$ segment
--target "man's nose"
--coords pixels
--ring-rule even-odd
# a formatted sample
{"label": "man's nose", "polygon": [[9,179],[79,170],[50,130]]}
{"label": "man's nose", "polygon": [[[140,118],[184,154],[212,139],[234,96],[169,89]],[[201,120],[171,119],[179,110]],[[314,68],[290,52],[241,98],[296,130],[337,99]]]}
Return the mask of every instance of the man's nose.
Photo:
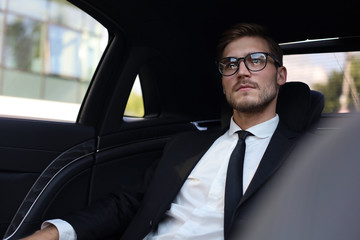
{"label": "man's nose", "polygon": [[242,76],[250,76],[251,73],[250,72],[246,66],[244,61],[240,61],[239,65],[239,69],[238,70],[237,75]]}

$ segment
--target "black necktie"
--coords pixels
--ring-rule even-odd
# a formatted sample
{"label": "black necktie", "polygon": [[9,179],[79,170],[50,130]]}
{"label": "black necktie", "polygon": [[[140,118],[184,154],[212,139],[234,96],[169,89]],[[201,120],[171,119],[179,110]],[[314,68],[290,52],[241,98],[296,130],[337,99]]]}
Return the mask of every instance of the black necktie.
{"label": "black necktie", "polygon": [[[243,169],[245,150],[246,146],[245,141],[246,137],[253,135],[249,132],[242,130],[237,132],[239,136],[239,139],[236,146],[231,154],[228,166],[225,190],[225,195],[224,218],[224,227],[229,228],[231,222],[233,218],[234,212],[242,197],[243,193]],[[224,228],[225,234],[229,230]]]}

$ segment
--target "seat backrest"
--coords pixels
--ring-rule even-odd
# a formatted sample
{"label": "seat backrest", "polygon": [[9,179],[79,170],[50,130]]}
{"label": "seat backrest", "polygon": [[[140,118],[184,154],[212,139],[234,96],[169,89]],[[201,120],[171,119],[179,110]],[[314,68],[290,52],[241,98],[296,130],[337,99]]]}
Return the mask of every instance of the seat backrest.
{"label": "seat backrest", "polygon": [[302,82],[288,82],[281,87],[279,93],[277,105],[277,112],[284,124],[288,126],[291,129],[297,132],[302,132],[307,130],[319,120],[322,112],[324,108],[325,100],[324,95],[319,92],[310,89],[308,85]]}
{"label": "seat backrest", "polygon": [[[280,87],[279,94],[277,102],[277,107],[276,111],[284,124],[291,129],[297,132],[304,132],[310,128],[319,120],[324,107],[325,101],[324,95],[319,92],[310,89],[308,85],[302,82],[288,82]],[[223,109],[222,114],[222,128],[228,128],[231,116],[232,116],[232,110],[230,106],[226,103],[226,105]]]}

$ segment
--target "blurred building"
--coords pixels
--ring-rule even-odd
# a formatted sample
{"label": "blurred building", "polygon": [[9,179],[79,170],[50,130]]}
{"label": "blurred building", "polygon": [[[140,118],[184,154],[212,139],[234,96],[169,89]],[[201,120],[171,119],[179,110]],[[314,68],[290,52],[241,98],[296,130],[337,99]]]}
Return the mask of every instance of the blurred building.
{"label": "blurred building", "polygon": [[0,0],[0,95],[24,98],[38,99],[74,103],[81,103],[90,81],[106,46],[108,38],[106,29],[100,24],[85,13],[63,0]]}

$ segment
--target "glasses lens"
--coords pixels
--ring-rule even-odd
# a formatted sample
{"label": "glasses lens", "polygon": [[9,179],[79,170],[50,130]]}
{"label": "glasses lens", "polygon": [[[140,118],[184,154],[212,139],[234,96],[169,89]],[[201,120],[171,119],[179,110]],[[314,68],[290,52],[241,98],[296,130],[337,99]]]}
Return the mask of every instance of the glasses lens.
{"label": "glasses lens", "polygon": [[222,75],[227,76],[233,75],[237,70],[238,68],[238,61],[236,58],[232,57],[228,57],[220,60],[218,66],[220,71]]}
{"label": "glasses lens", "polygon": [[265,68],[267,61],[267,55],[263,53],[252,53],[245,57],[246,64],[249,69],[249,70],[254,71],[259,71]]}

